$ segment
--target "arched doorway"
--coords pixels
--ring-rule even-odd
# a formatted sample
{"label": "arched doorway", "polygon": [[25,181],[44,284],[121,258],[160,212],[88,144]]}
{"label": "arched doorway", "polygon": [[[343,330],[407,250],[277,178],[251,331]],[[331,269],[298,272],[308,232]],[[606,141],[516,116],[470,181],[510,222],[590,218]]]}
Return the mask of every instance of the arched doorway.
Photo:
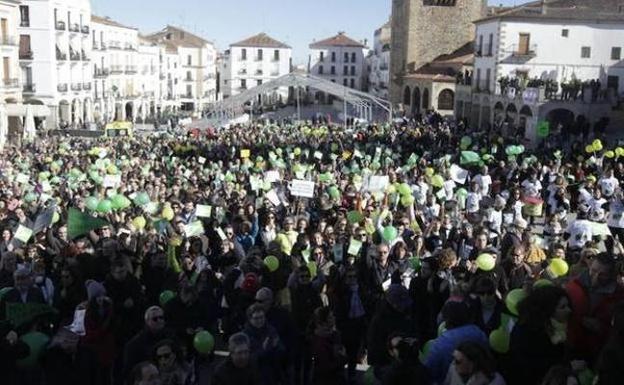
{"label": "arched doorway", "polygon": [[438,98],[438,104],[437,109],[440,110],[453,110],[454,108],[454,96],[455,96],[453,91],[449,89],[444,89],[439,93]]}
{"label": "arched doorway", "polygon": [[505,121],[510,124],[515,124],[517,116],[517,109],[515,105],[511,103],[507,106],[507,108],[505,114]]}
{"label": "arched doorway", "polygon": [[427,110],[430,108],[430,104],[429,99],[430,97],[428,88],[426,88],[423,90],[422,97],[422,106],[423,110]]}
{"label": "arched doorway", "polygon": [[417,116],[420,112],[420,89],[417,87],[415,87],[413,93],[412,113],[413,116]]}
{"label": "arched doorway", "polygon": [[406,107],[411,105],[411,91],[409,86],[406,86],[404,90],[403,101],[403,105],[405,109]]}
{"label": "arched doorway", "polygon": [[500,126],[503,122],[505,117],[505,113],[504,106],[501,102],[497,102],[494,107],[494,123],[496,126]]}
{"label": "arched doorway", "polygon": [[567,109],[562,108],[558,108],[550,111],[546,116],[546,120],[549,121],[551,129],[556,129],[560,123],[562,127],[562,131],[570,130],[574,123],[575,117],[573,112]]}

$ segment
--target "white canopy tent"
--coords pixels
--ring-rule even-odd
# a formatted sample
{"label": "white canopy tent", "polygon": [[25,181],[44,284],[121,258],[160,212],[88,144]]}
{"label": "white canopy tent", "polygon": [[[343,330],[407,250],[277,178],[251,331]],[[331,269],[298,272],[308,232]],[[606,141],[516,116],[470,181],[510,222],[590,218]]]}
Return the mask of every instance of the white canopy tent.
{"label": "white canopy tent", "polygon": [[300,89],[314,89],[336,97],[343,100],[344,106],[343,113],[346,121],[348,114],[347,105],[355,107],[356,114],[352,116],[363,120],[372,120],[373,108],[379,108],[388,114],[388,120],[392,119],[392,106],[388,101],[370,94],[337,84],[333,82],[307,74],[293,72],[257,86],[211,105],[208,110],[209,118],[218,121],[226,121],[236,118],[244,113],[244,107],[248,102],[253,106],[259,95],[269,94],[277,89],[293,87],[295,91],[295,95],[297,106],[297,114],[300,119]]}

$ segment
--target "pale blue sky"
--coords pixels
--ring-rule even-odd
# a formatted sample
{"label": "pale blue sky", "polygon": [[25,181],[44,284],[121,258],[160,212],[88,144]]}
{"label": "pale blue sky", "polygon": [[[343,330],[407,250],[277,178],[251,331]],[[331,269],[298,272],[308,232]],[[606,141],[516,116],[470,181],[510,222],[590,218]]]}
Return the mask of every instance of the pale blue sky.
{"label": "pale blue sky", "polygon": [[[303,64],[307,61],[308,45],[315,39],[323,39],[334,35],[339,31],[344,31],[351,37],[357,40],[368,39],[370,46],[374,30],[387,21],[391,11],[391,0],[144,0],[91,0],[92,12],[100,16],[108,16],[121,23],[139,28],[140,32],[147,33],[156,31],[168,24],[181,27],[215,42],[220,51],[226,49],[229,44],[261,32],[265,32],[277,39],[285,42],[293,47],[293,61],[297,64]],[[489,0],[491,4],[511,5],[524,2],[523,0]]]}

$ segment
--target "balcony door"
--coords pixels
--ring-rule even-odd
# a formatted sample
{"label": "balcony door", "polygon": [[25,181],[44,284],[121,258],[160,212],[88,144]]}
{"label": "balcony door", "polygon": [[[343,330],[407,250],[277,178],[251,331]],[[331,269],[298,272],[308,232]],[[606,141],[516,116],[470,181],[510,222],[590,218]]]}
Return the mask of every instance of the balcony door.
{"label": "balcony door", "polygon": [[10,58],[8,57],[3,57],[3,79],[5,84],[8,84],[10,80]]}
{"label": "balcony door", "polygon": [[7,41],[8,41],[8,29],[7,20],[6,18],[2,18],[1,20],[0,18],[0,31],[2,38],[3,39]]}
{"label": "balcony door", "polygon": [[529,53],[530,47],[530,34],[528,33],[520,33],[519,36],[518,53],[522,55],[526,55]]}

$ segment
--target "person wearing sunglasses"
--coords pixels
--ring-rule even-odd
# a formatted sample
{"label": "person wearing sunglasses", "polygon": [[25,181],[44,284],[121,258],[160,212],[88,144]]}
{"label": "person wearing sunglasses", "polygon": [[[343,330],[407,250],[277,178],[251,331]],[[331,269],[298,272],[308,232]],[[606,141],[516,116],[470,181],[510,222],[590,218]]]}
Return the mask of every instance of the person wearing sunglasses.
{"label": "person wearing sunglasses", "polygon": [[467,341],[459,344],[453,353],[453,363],[449,369],[447,376],[443,384],[446,385],[466,385],[471,384],[494,385],[504,385],[505,382],[500,374],[496,372],[494,359],[487,347],[475,342]]}
{"label": "person wearing sunglasses", "polygon": [[174,385],[185,384],[190,374],[190,369],[186,363],[180,359],[180,354],[175,343],[172,340],[166,339],[157,344],[154,349],[154,362],[157,366],[160,374],[161,385]]}
{"label": "person wearing sunglasses", "polygon": [[[144,314],[144,328],[133,337],[126,345],[123,354],[123,367],[127,370],[134,367],[138,363],[150,359],[157,343],[161,340],[174,337],[173,332],[166,327],[164,310],[158,306],[152,306],[147,309]],[[127,379],[127,372],[123,377]]]}

